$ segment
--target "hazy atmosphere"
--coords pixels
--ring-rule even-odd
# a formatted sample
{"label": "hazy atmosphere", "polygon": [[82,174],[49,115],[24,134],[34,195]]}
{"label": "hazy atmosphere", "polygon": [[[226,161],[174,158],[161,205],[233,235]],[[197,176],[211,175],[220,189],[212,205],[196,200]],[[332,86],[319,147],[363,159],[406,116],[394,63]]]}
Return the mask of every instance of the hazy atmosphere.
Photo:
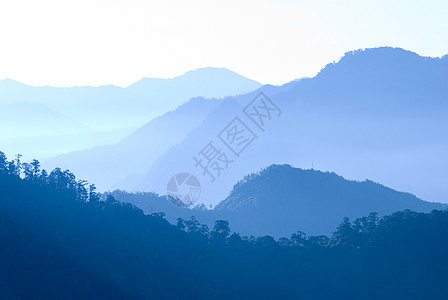
{"label": "hazy atmosphere", "polygon": [[407,299],[448,299],[448,171],[448,1],[137,1],[43,1],[4,1],[0,2],[0,227],[0,299]]}

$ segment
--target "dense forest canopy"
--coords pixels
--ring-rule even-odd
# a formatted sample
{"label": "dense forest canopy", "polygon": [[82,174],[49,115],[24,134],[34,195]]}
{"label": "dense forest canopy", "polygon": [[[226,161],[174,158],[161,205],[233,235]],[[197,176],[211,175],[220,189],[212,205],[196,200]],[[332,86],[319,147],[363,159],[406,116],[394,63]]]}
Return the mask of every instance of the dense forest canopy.
{"label": "dense forest canopy", "polygon": [[276,239],[269,236],[247,237],[231,231],[231,224],[225,220],[216,220],[213,229],[201,224],[193,217],[178,220],[176,225],[171,225],[161,213],[146,215],[139,209],[129,204],[117,202],[112,195],[105,197],[96,192],[94,186],[76,178],[71,172],[56,169],[49,173],[41,169],[38,160],[28,164],[20,162],[20,156],[10,162],[0,151],[0,298],[5,299],[128,299],[295,299],[299,298],[312,299],[392,299],[442,299],[448,296],[447,280],[448,276],[446,254],[448,250],[448,212],[440,210],[424,213],[402,211],[380,218],[374,213],[355,220],[343,219],[331,236],[308,236],[300,230],[290,236]]}

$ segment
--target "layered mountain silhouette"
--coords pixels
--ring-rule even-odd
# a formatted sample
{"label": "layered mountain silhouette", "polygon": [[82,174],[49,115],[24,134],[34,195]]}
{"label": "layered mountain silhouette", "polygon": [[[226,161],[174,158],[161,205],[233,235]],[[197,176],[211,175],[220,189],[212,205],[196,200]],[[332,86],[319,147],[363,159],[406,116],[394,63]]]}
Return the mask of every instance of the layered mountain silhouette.
{"label": "layered mountain silhouette", "polygon": [[90,150],[80,151],[58,156],[44,161],[44,165],[49,169],[59,166],[70,169],[81,177],[95,182],[98,188],[102,190],[117,188],[132,190],[155,161],[172,147],[184,139],[195,127],[199,126],[208,113],[219,105],[219,100],[212,100],[201,98],[194,98],[173,111],[156,118],[134,132],[130,135],[114,145],[97,147]]}
{"label": "layered mountain silhouette", "polygon": [[[445,171],[448,166],[448,159],[445,154],[448,150],[448,141],[444,136],[448,129],[448,80],[448,56],[441,58],[426,58],[402,49],[388,48],[379,48],[347,53],[339,62],[327,65],[316,77],[290,83],[280,87],[265,86],[254,92],[240,97],[226,99],[184,140],[156,161],[135,190],[152,190],[162,194],[170,177],[179,172],[189,172],[198,177],[203,185],[201,200],[207,204],[216,204],[227,196],[235,182],[247,174],[274,163],[286,163],[297,167],[308,168],[314,165],[317,169],[336,172],[349,179],[362,180],[369,178],[398,190],[411,192],[425,200],[446,202],[448,176]],[[237,116],[257,135],[257,139],[238,157],[216,136]],[[203,169],[196,166],[193,157],[197,157],[210,140],[215,142],[217,148],[226,151],[232,162],[213,184]],[[265,127],[261,131],[242,111],[261,91],[267,96],[282,110],[282,115],[265,121]]]}
{"label": "layered mountain silhouette", "polygon": [[41,136],[45,135],[52,136],[57,136],[63,134],[83,133],[86,134],[93,132],[93,129],[63,114],[42,104],[27,102],[19,102],[15,103],[0,104],[0,134],[3,139],[24,137],[31,136]]}
{"label": "layered mountain silhouette", "polygon": [[260,87],[260,83],[253,81],[224,68],[202,68],[171,79],[151,78],[144,78],[138,82],[125,88],[110,85],[96,87],[86,86],[65,88],[45,86],[35,87],[16,82],[8,79],[0,81],[0,103],[8,103],[24,101],[41,103],[54,109],[93,128],[100,130],[109,130],[140,126],[157,116],[174,109],[191,98],[199,96],[210,98],[218,98],[246,93]]}
{"label": "layered mountain silhouette", "polygon": [[[11,153],[17,149],[20,144],[24,148],[32,148],[35,141],[39,138],[46,139],[47,148],[51,150],[52,156],[76,150],[86,149],[101,145],[114,144],[154,118],[174,109],[191,98],[199,96],[210,98],[221,98],[226,96],[243,94],[258,88],[261,84],[223,68],[202,68],[171,79],[145,78],[126,88],[114,86],[107,86],[93,87],[89,86],[65,88],[44,86],[40,87],[34,87],[8,79],[0,81],[0,105],[12,105],[23,102],[44,106],[93,130],[90,135],[81,128],[77,130],[67,130],[57,122],[52,123],[54,128],[48,131],[44,124],[51,121],[46,114],[38,110],[23,108],[25,115],[33,113],[33,123],[22,122],[20,126],[29,133],[27,138],[21,138],[12,131],[0,131],[0,145],[5,152]],[[49,152],[36,146],[33,157],[47,157]],[[52,141],[46,138],[47,132],[51,135],[55,131],[61,132],[60,137]],[[7,118],[1,123],[11,128],[17,128],[14,122],[6,123]],[[21,116],[16,112],[10,113],[2,106],[4,113],[10,116]],[[63,141],[66,147],[61,147],[56,141]],[[13,133],[14,137],[6,136],[7,132]],[[2,142],[13,137],[14,141]]]}
{"label": "layered mountain silhouette", "polygon": [[399,192],[369,180],[360,182],[347,180],[334,173],[299,169],[286,165],[273,165],[261,171],[247,176],[236,184],[228,197],[211,210],[206,210],[204,206],[198,206],[193,209],[182,208],[174,205],[166,198],[151,194],[129,194],[118,191],[114,192],[115,197],[121,201],[131,203],[141,208],[147,213],[164,212],[168,220],[175,224],[177,217],[186,219],[193,215],[202,223],[211,224],[217,219],[229,220],[233,230],[244,235],[270,235],[278,238],[282,236],[288,237],[293,233],[298,230],[317,235],[323,234],[327,235],[334,231],[342,218],[348,217],[352,220],[376,211],[381,216],[407,209],[420,212],[429,212],[434,209],[441,209],[448,208],[446,204],[426,202],[409,193]]}
{"label": "layered mountain silhouette", "polygon": [[[98,139],[99,132],[45,105],[31,102],[17,102],[13,103],[0,104],[0,147],[11,157],[19,153],[28,158],[33,158],[35,153],[39,153],[41,157],[47,156],[48,157],[56,155],[62,152],[66,152],[83,146],[78,140],[84,140],[84,146],[88,145],[87,137],[95,137]],[[107,140],[107,136],[105,136],[101,141]]]}
{"label": "layered mountain silhouette", "polygon": [[[367,178],[384,184],[398,190],[411,192],[424,200],[446,202],[448,176],[445,171],[448,166],[448,159],[445,154],[448,150],[448,141],[444,138],[448,129],[448,87],[445,83],[448,79],[448,57],[436,58],[422,57],[412,52],[397,48],[386,47],[349,52],[337,62],[329,64],[314,78],[306,78],[280,86],[266,85],[255,91],[244,95],[224,98],[211,105],[207,100],[186,104],[183,108],[161,117],[164,125],[156,126],[150,123],[127,139],[112,147],[67,155],[53,160],[49,167],[59,166],[73,170],[81,176],[98,183],[103,190],[118,188],[134,191],[154,191],[160,194],[165,194],[167,182],[177,173],[187,172],[196,176],[202,184],[202,193],[199,201],[209,205],[215,205],[228,196],[235,182],[249,173],[253,173],[270,164],[283,163],[307,169],[312,166],[322,171],[333,171],[347,178],[361,181]],[[236,116],[252,131],[256,138],[238,157],[218,136]],[[212,182],[211,178],[194,160],[210,142],[232,162]],[[269,98],[282,112],[278,118],[275,112],[270,120],[264,118],[264,127],[260,128],[242,111],[261,92]],[[116,151],[117,155],[111,160],[108,153]],[[95,172],[99,166],[105,166],[103,172]],[[132,149],[148,149],[141,152]]]}

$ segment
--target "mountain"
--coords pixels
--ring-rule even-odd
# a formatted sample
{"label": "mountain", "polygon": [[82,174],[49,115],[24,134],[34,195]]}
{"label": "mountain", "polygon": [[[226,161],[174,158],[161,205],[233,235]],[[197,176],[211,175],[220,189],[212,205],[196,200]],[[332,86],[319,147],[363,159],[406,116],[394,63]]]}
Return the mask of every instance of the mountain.
{"label": "mountain", "polygon": [[[445,83],[448,79],[448,56],[437,58],[422,57],[414,53],[397,48],[376,48],[349,52],[337,62],[328,64],[317,76],[279,86],[266,85],[252,92],[243,95],[221,99],[203,109],[197,108],[208,101],[203,99],[195,108],[170,113],[170,117],[163,116],[157,121],[161,126],[149,123],[137,134],[120,142],[118,146],[102,148],[60,157],[49,162],[49,168],[59,166],[73,170],[81,176],[98,183],[102,190],[118,188],[133,191],[151,191],[165,195],[168,181],[176,174],[186,172],[194,175],[200,180],[202,189],[199,201],[209,205],[215,205],[228,196],[235,183],[246,175],[272,164],[288,164],[305,169],[312,167],[324,171],[332,171],[349,179],[362,181],[368,178],[397,190],[410,192],[427,201],[446,202],[448,176],[444,170],[448,167],[448,142],[444,137],[448,127],[448,87]],[[237,116],[257,137],[238,157],[217,136]],[[210,141],[232,161],[213,183],[208,175],[193,161]],[[275,113],[262,130],[242,111],[261,91],[281,110],[281,116]]]}
{"label": "mountain", "polygon": [[118,188],[132,190],[136,185],[134,177],[141,178],[154,162],[169,149],[186,138],[189,132],[199,125],[209,112],[218,106],[221,101],[201,98],[193,98],[176,109],[152,120],[148,123],[114,145],[102,146],[87,150],[77,151],[47,159],[43,161],[43,166],[49,170],[60,166],[66,169],[70,169],[81,177],[95,183],[100,190],[107,190]]}
{"label": "mountain", "polygon": [[[225,96],[242,94],[257,88],[262,85],[223,68],[202,68],[171,79],[145,78],[126,88],[122,88],[110,85],[97,87],[86,86],[82,87],[61,88],[45,86],[41,87],[34,87],[8,79],[0,81],[0,105],[2,118],[0,136],[2,150],[11,154],[21,153],[28,157],[41,159],[66,153],[88,149],[98,146],[113,145],[149,121],[165,113],[173,110],[193,97],[200,96],[211,98],[221,98]],[[49,109],[89,128],[90,132],[81,129],[69,128],[55,120],[37,106]],[[28,103],[28,108],[12,109],[19,105],[24,102]],[[35,110],[31,116],[26,115],[31,109]],[[112,182],[118,181],[122,178],[112,178]],[[34,103],[35,109],[29,107]],[[56,138],[55,132],[60,133]],[[23,131],[27,137],[22,136]],[[51,128],[45,124],[49,123]],[[110,180],[107,187],[111,185]],[[174,133],[173,137],[178,138]]]}
{"label": "mountain", "polygon": [[410,194],[396,191],[377,183],[368,180],[360,182],[347,180],[333,173],[299,169],[286,165],[273,165],[256,174],[249,175],[235,185],[229,196],[213,209],[219,214],[227,215],[234,228],[241,228],[241,234],[284,236],[289,236],[294,228],[299,228],[303,231],[312,234],[329,234],[339,223],[342,218],[347,217],[352,220],[376,211],[381,216],[407,209],[420,212],[429,212],[434,209],[441,209],[448,208],[448,205],[437,203],[426,202]]}
{"label": "mountain", "polygon": [[[410,192],[427,201],[446,202],[448,174],[444,171],[448,168],[448,140],[444,138],[448,129],[448,73],[448,56],[437,58],[422,57],[414,53],[397,48],[375,48],[346,53],[340,61],[327,65],[317,76],[277,87],[266,86],[246,95],[224,99],[183,141],[169,150],[155,162],[133,190],[152,191],[161,194],[165,193],[167,183],[176,173],[187,172],[194,175],[201,181],[202,190],[199,202],[215,205],[228,196],[235,182],[247,174],[252,173],[270,164],[287,164],[306,169],[314,166],[318,170],[335,172],[349,179],[362,181],[368,178],[376,182],[380,182],[397,190]],[[256,138],[238,157],[231,150],[218,136],[236,116],[241,120]],[[193,160],[211,142],[232,161],[215,181]],[[262,91],[281,111],[281,115],[274,110],[270,120],[263,116],[264,127],[260,128],[242,111]]]}
{"label": "mountain", "polygon": [[27,157],[32,158],[35,152],[39,153],[41,157],[46,155],[51,156],[61,152],[57,151],[71,150],[71,147],[66,147],[71,143],[60,143],[64,138],[72,141],[77,138],[96,135],[97,131],[45,105],[37,103],[27,102],[18,102],[16,103],[0,104],[0,149],[4,150],[8,155],[12,156],[19,153]]}
{"label": "mountain", "polygon": [[10,80],[0,80],[0,103],[10,103],[23,101],[40,103],[50,107],[97,130],[114,130],[141,126],[156,117],[179,106],[191,98],[201,96],[209,98],[221,98],[226,96],[242,94],[260,87],[260,83],[246,78],[224,68],[202,68],[171,79],[151,78],[144,78],[138,82],[125,88],[110,85],[95,87],[88,86],[76,87],[52,87],[48,86],[36,87],[30,86]]}
{"label": "mountain", "polygon": [[[35,169],[20,176],[15,172],[18,165],[5,159],[0,152],[0,299],[149,299],[334,299],[391,299],[446,299],[448,294],[445,284],[448,277],[446,254],[448,250],[448,211],[435,210],[430,213],[420,213],[409,211],[398,212],[380,219],[373,214],[353,221],[343,220],[331,236],[315,236],[298,233],[277,240],[270,236],[248,237],[232,233],[232,223],[217,219],[212,228],[208,228],[193,218],[180,222],[175,226],[169,224],[161,214],[146,215],[136,207],[118,202],[109,194],[104,201],[95,193],[88,193],[71,173],[55,170],[48,175]],[[243,194],[245,189],[244,184],[236,188]],[[283,166],[282,174],[290,176]],[[257,180],[252,177],[248,180],[253,183]]]}
{"label": "mountain", "polygon": [[85,133],[79,132],[71,134],[63,133],[59,135],[39,135],[11,138],[0,141],[0,149],[4,149],[8,156],[13,156],[19,153],[23,156],[24,160],[30,160],[37,157],[41,160],[48,159],[64,153],[69,153],[73,151],[80,151],[83,149],[89,149],[98,145],[98,144],[105,145],[113,144],[125,136],[129,135],[134,130],[128,129],[120,129],[122,130],[101,131],[93,130],[90,132]]}
{"label": "mountain", "polygon": [[88,133],[94,131],[91,128],[44,105],[30,102],[17,102],[19,103],[0,104],[0,140],[11,138],[13,138],[40,135],[45,135],[56,136],[61,134]]}
{"label": "mountain", "polygon": [[[138,82],[131,85],[127,88],[133,93],[138,94],[146,94],[151,93],[157,95],[157,97],[169,99],[172,101],[179,97],[180,92],[187,95],[187,99],[197,96],[201,96],[207,98],[221,98],[226,96],[244,94],[259,88],[262,84],[242,76],[234,72],[224,68],[201,68],[196,70],[187,72],[183,75],[170,79],[148,78],[144,78]],[[178,105],[186,101],[184,100],[176,105]]]}
{"label": "mountain", "polygon": [[117,200],[130,203],[141,208],[147,213],[164,212],[169,222],[176,223],[178,216],[187,219],[193,215],[201,222],[211,226],[216,219],[227,219],[232,225],[233,230],[243,235],[286,237],[299,230],[315,235],[329,235],[344,217],[348,217],[352,220],[376,212],[381,216],[407,209],[419,212],[429,212],[434,209],[446,209],[448,205],[423,201],[410,193],[399,192],[369,180],[360,182],[347,180],[333,173],[310,170],[305,170],[294,168],[288,165],[273,165],[261,171],[247,176],[236,184],[228,197],[210,210],[199,206],[193,209],[182,208],[174,205],[164,197],[159,197],[153,194],[129,194],[119,191],[112,193]]}

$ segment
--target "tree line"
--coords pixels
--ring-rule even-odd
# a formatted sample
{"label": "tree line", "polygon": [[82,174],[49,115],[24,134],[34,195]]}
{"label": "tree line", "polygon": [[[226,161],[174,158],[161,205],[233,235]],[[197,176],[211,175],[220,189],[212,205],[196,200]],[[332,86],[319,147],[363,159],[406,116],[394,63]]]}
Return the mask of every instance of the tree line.
{"label": "tree line", "polygon": [[71,172],[56,169],[49,173],[41,169],[37,160],[28,164],[22,163],[19,156],[10,161],[0,152],[0,298],[7,299],[279,299],[420,299],[424,298],[443,299],[447,297],[448,262],[445,257],[448,250],[448,212],[438,210],[428,213],[402,211],[380,218],[375,213],[355,220],[343,219],[331,236],[309,236],[300,230],[287,237],[276,239],[269,236],[247,237],[231,231],[231,224],[225,220],[217,220],[211,229],[194,218],[178,219],[175,225],[170,224],[161,213],[146,215],[139,209],[129,204],[119,202],[111,195],[97,193],[92,185],[77,179]]}

